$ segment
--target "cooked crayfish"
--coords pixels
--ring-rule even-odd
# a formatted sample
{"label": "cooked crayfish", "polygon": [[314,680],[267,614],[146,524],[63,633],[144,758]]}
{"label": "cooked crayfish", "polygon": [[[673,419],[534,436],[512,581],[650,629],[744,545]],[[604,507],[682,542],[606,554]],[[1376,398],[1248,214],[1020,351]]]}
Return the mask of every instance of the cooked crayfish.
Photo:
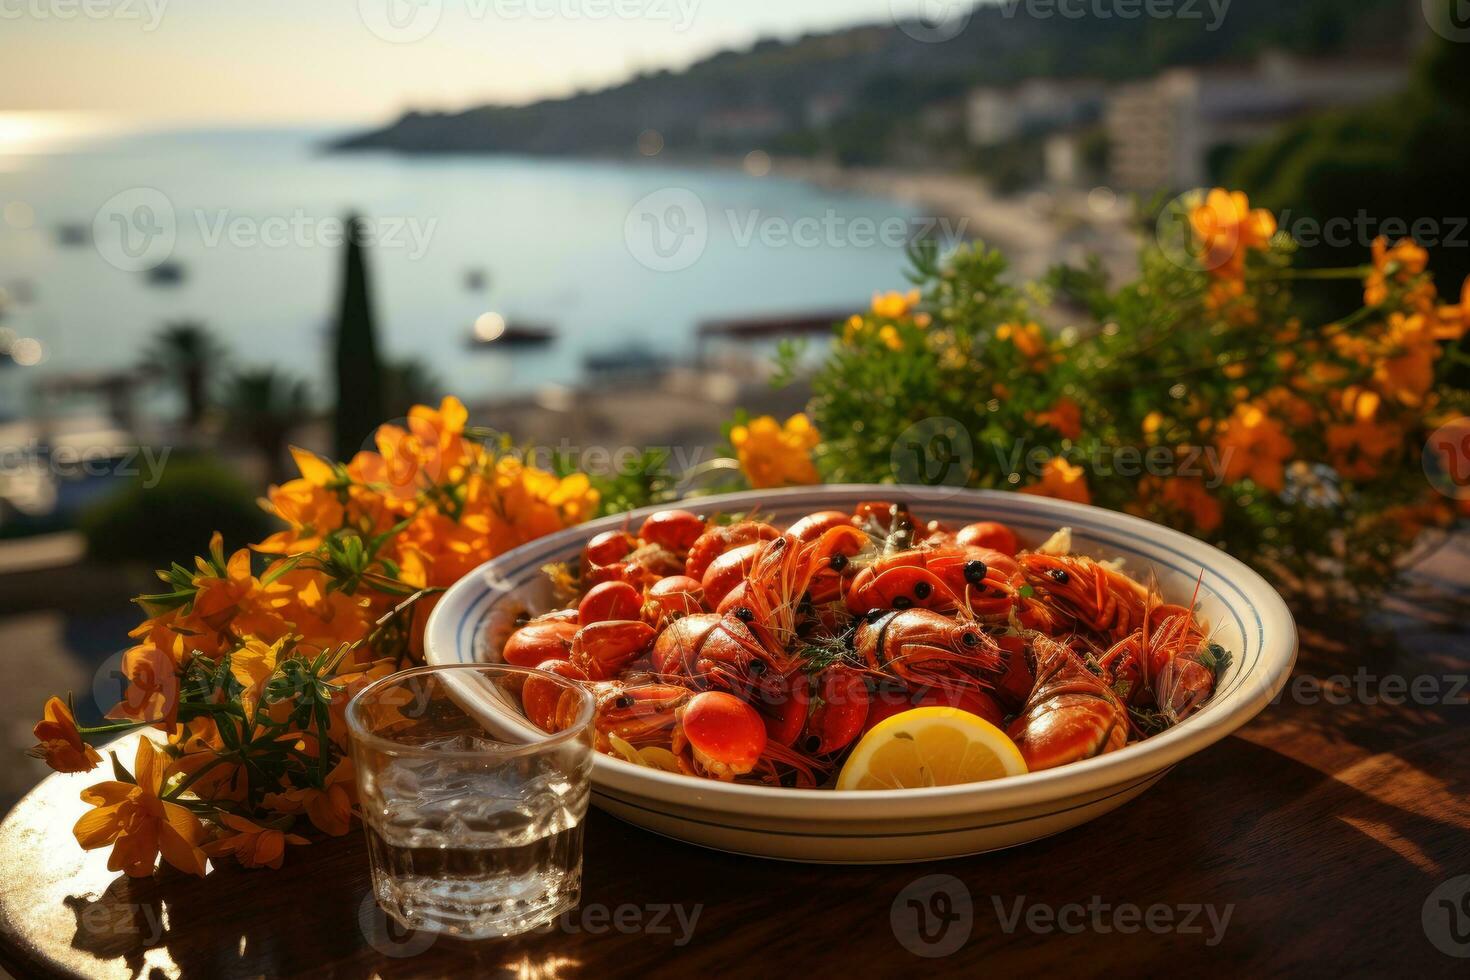
{"label": "cooked crayfish", "polygon": [[[705,778],[815,787],[831,781],[854,742],[884,719],[919,706],[959,707],[1007,731],[1032,769],[1046,769],[1103,754],[1191,716],[1211,694],[1228,655],[1213,643],[1194,606],[1172,605],[1113,566],[1071,552],[1066,534],[1029,553],[1009,526],[985,520],[958,528],[918,520],[901,501],[867,501],[850,511],[818,511],[782,528],[752,516],[720,524],[688,510],[665,510],[590,539],[577,561],[553,571],[552,584],[571,600],[559,611],[527,621],[502,644],[503,659],[583,682],[596,690],[595,728],[599,750]],[[521,688],[527,718],[551,731],[572,724],[576,700],[544,678],[530,677]]]}

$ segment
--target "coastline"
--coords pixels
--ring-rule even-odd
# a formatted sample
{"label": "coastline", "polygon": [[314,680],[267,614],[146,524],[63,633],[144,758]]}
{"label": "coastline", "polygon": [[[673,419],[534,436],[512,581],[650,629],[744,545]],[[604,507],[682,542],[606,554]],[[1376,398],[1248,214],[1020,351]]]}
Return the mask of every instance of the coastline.
{"label": "coastline", "polygon": [[822,188],[893,199],[917,208],[924,216],[944,221],[966,238],[1004,251],[1016,276],[1024,280],[1039,278],[1060,261],[1080,262],[1089,254],[1098,254],[1114,280],[1135,271],[1140,238],[1133,227],[1131,202],[1104,189],[1095,191],[1072,188],[1034,191],[1024,195],[1005,197],[994,194],[979,175],[937,170],[900,170],[892,168],[845,168],[831,163],[789,158],[773,160],[772,175],[808,182]]}

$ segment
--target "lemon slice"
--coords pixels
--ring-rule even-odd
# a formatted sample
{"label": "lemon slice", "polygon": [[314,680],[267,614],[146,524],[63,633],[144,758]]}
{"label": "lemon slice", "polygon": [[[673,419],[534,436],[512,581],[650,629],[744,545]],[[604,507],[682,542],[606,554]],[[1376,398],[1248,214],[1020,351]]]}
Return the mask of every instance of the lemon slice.
{"label": "lemon slice", "polygon": [[839,774],[836,790],[883,790],[955,785],[1026,773],[1028,768],[1016,745],[996,726],[969,712],[950,707],[920,707],[886,718],[860,740]]}

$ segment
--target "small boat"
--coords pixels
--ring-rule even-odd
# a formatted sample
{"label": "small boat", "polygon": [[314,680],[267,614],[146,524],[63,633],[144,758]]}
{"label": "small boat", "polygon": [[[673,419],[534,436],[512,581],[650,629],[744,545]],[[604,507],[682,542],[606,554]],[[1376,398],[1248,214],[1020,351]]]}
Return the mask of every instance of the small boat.
{"label": "small boat", "polygon": [[64,247],[79,247],[87,244],[91,236],[91,227],[81,223],[67,223],[57,226],[56,233],[58,244]]}
{"label": "small boat", "polygon": [[672,366],[671,359],[642,344],[633,344],[622,348],[587,354],[582,361],[584,371],[593,376],[659,376]]}
{"label": "small boat", "polygon": [[510,322],[497,313],[486,313],[477,318],[467,339],[467,346],[473,350],[494,350],[548,346],[556,340],[556,329],[549,325],[524,322]]}
{"label": "small boat", "polygon": [[181,264],[174,262],[163,262],[147,271],[146,276],[150,285],[159,286],[172,286],[181,283],[185,277],[185,270]]}
{"label": "small boat", "polygon": [[488,276],[484,269],[478,267],[466,269],[464,277],[465,289],[470,292],[482,292],[488,284]]}

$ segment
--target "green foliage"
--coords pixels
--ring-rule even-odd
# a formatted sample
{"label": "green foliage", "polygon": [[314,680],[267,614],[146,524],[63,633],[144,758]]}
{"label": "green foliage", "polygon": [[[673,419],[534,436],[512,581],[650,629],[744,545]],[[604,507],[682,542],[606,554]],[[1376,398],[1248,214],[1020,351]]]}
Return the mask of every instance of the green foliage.
{"label": "green foliage", "polygon": [[[1432,250],[1432,266],[1441,284],[1457,284],[1470,275],[1470,185],[1464,180],[1464,163],[1470,151],[1470,46],[1434,36],[1422,53],[1409,91],[1377,104],[1315,117],[1285,128],[1276,138],[1241,153],[1227,173],[1226,185],[1242,188],[1257,202],[1282,214],[1286,227],[1306,220],[1321,228],[1329,222],[1352,222],[1352,232],[1304,246],[1301,265],[1325,268],[1359,261],[1368,239],[1380,233],[1417,238]],[[1350,285],[1328,284],[1312,287],[1310,297],[1325,317],[1351,309],[1356,298]]]}
{"label": "green foliage", "polygon": [[285,479],[284,460],[288,439],[292,430],[306,419],[310,409],[310,395],[305,383],[293,378],[273,367],[241,371],[232,378],[224,397],[231,432],[261,453],[267,464],[267,478],[275,484]]}
{"label": "green foliage", "polygon": [[[1395,279],[1384,304],[1331,324],[1301,318],[1293,294],[1295,246],[1282,235],[1250,248],[1246,279],[1201,270],[1188,212],[1164,226],[1181,228],[1178,240],[1152,243],[1142,251],[1138,279],[1111,290],[1098,263],[1056,269],[1042,283],[1013,284],[1001,255],[977,243],[941,260],[931,245],[913,254],[917,296],[880,298],[870,313],[849,320],[814,379],[809,415],[824,438],[815,458],[828,482],[919,483],[1039,491],[1127,511],[1191,532],[1291,582],[1329,578],[1366,592],[1384,585],[1421,528],[1454,520],[1453,507],[1427,487],[1418,451],[1441,418],[1470,406],[1470,395],[1449,379],[1453,363],[1426,333],[1420,342],[1402,339],[1390,314],[1433,305],[1432,284],[1422,275]],[[1407,342],[1418,343],[1436,377],[1427,393],[1399,357]],[[1083,310],[1084,321],[1053,329],[1040,325],[1061,310]],[[1332,272],[1355,282],[1361,300],[1363,268]]]}
{"label": "green foliage", "polygon": [[178,555],[191,553],[217,529],[221,532],[227,545],[235,547],[261,538],[272,530],[272,521],[260,508],[252,491],[224,465],[204,456],[181,457],[176,454],[168,459],[156,486],[145,486],[142,479],[125,486],[83,512],[78,525],[86,540],[89,557],[102,562],[145,562],[155,567],[167,567]]}

